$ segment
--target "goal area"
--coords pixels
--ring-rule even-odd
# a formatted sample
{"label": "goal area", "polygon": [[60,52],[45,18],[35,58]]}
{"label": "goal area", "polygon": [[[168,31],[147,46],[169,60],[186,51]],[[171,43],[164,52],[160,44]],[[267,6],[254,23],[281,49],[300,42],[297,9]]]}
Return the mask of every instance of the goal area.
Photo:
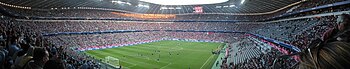
{"label": "goal area", "polygon": [[105,56],[105,61],[103,61],[109,65],[114,66],[112,67],[119,68],[120,67],[119,60],[119,59],[109,56],[107,56],[106,58]]}

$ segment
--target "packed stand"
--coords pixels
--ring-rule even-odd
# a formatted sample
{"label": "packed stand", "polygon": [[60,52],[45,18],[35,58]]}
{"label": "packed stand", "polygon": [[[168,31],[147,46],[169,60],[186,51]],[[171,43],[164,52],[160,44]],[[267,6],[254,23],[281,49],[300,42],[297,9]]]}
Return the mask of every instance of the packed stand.
{"label": "packed stand", "polygon": [[[319,17],[303,19],[289,21],[285,21],[272,23],[252,24],[241,24],[242,29],[241,27],[240,29],[245,31],[249,31],[252,33],[258,34],[263,36],[267,37],[293,45],[298,47],[301,49],[305,49],[307,45],[311,43],[311,41],[317,38],[321,38],[321,35],[327,30],[335,26],[336,22],[336,16],[325,16],[323,17]],[[249,29],[243,27],[253,26],[255,28],[251,28]]]}
{"label": "packed stand", "polygon": [[296,61],[293,59],[282,60],[274,61],[276,58],[282,55],[287,55],[283,53],[282,53],[276,49],[273,48],[266,43],[259,40],[250,36],[239,36],[235,42],[231,43],[232,48],[229,48],[229,55],[225,57],[223,62],[222,63],[221,69],[242,69],[240,68],[249,69],[264,69],[285,68],[289,69],[295,65]]}
{"label": "packed stand", "polygon": [[90,46],[105,46],[115,44],[121,44],[131,42],[135,42],[145,40],[150,40],[166,38],[171,38],[186,39],[205,40],[217,41],[226,42],[230,42],[236,35],[237,34],[221,33],[216,33],[208,34],[204,32],[133,32],[129,33],[122,33],[102,34],[96,34],[76,35],[68,35],[56,36],[44,37],[46,38],[52,43],[55,45],[64,46],[69,46],[72,48],[86,48]]}
{"label": "packed stand", "polygon": [[99,69],[102,67],[100,63],[96,62],[95,60],[91,60],[91,58],[86,56],[85,57],[81,56],[78,57],[76,53],[75,55],[72,51],[68,51],[71,50],[65,46],[57,46],[50,43],[44,38],[39,34],[33,33],[19,29],[22,27],[14,25],[11,19],[11,18],[4,17],[2,16],[0,24],[0,41],[1,39],[0,46],[0,59],[1,57],[0,64],[0,69],[64,69],[62,68],[69,69]]}
{"label": "packed stand", "polygon": [[104,31],[123,30],[227,30],[225,31],[234,30],[237,26],[233,23],[211,23],[199,22],[201,23],[195,22],[130,22],[110,21],[17,21],[13,23],[16,25],[21,26],[22,26],[24,30],[32,31],[38,33],[49,33],[68,32],[89,32]]}

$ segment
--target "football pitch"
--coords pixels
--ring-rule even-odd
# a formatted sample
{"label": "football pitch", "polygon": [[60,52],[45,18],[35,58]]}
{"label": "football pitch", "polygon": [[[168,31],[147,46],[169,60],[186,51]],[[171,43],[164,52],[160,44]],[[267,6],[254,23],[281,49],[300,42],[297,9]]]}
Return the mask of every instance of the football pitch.
{"label": "football pitch", "polygon": [[108,56],[110,56],[119,59],[120,66],[121,64],[123,68],[124,69],[211,69],[214,63],[218,56],[219,55],[212,54],[212,50],[213,51],[217,50],[224,46],[224,43],[199,42],[174,41],[168,40],[163,40],[165,41],[154,42],[129,46],[114,48],[95,50],[84,51],[86,52],[85,53],[96,58],[97,59],[103,59]]}

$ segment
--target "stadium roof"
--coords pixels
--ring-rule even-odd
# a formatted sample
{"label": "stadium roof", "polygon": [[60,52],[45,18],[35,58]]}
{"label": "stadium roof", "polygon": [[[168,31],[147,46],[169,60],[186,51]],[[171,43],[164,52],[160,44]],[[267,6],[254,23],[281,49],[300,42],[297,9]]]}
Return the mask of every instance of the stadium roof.
{"label": "stadium roof", "polygon": [[212,4],[221,3],[229,1],[230,0],[139,0],[142,1],[152,3],[162,5],[195,5],[208,4]]}
{"label": "stadium roof", "polygon": [[[252,14],[250,13],[259,14],[266,14],[273,13],[282,9],[299,4],[300,3],[305,0],[230,0],[226,1],[222,0],[207,0],[210,1],[217,1],[209,3],[209,2],[204,3],[204,0],[181,0],[182,5],[169,5],[171,4],[175,4],[175,2],[171,2],[171,0],[161,0],[163,3],[163,1],[167,1],[168,3],[159,4],[154,2],[155,1],[159,1],[160,3],[160,0],[155,0],[151,2],[151,0],[147,0],[145,3],[146,0],[138,1],[140,0],[0,0],[0,5],[4,6],[17,7],[30,7],[31,9],[35,8],[44,9],[52,9],[56,10],[61,9],[97,9],[95,8],[102,9],[100,8],[107,9],[114,9],[115,11],[119,11],[135,13],[158,14],[190,14],[194,13],[195,9],[195,7],[201,7],[199,8],[203,10],[202,11],[201,13],[212,14]],[[184,1],[198,1],[196,2],[186,2]],[[170,4],[168,5],[165,4]],[[195,5],[192,4],[197,4]]]}

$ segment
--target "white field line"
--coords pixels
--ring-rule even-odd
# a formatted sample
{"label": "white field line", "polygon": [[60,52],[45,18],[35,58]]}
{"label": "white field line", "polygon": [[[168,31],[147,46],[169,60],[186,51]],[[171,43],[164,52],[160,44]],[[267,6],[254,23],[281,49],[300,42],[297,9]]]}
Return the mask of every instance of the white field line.
{"label": "white field line", "polygon": [[160,68],[161,69],[162,69],[172,64],[173,63],[169,63],[169,64]]}
{"label": "white field line", "polygon": [[203,66],[206,65],[209,60],[210,59],[215,55],[211,55],[201,67],[200,69],[202,69]]}

